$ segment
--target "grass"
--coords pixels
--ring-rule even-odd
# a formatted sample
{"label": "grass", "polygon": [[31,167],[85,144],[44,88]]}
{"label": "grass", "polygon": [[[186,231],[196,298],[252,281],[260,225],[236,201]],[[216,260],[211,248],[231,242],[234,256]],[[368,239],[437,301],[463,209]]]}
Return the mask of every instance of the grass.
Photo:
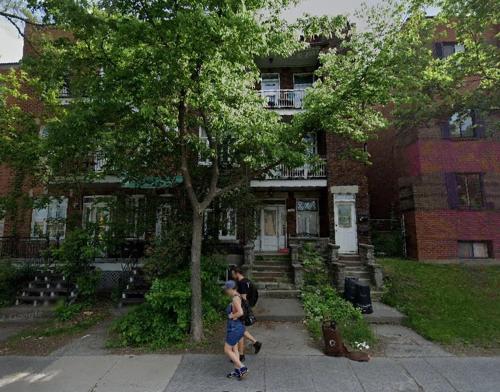
{"label": "grass", "polygon": [[0,355],[46,355],[70,341],[109,316],[108,306],[100,304],[90,309],[83,308],[69,319],[63,320],[57,317],[24,329],[8,339],[0,343]]}
{"label": "grass", "polygon": [[408,316],[407,325],[428,339],[447,345],[468,346],[476,345],[488,349],[500,349],[500,266],[434,265],[399,259],[381,259],[381,263],[384,267],[387,279],[387,289],[383,297],[383,302],[395,307]]}

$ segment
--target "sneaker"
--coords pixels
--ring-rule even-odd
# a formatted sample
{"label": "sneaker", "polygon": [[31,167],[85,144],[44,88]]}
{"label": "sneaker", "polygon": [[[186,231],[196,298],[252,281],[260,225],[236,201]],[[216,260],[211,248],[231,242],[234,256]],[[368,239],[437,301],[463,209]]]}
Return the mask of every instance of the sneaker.
{"label": "sneaker", "polygon": [[240,370],[239,369],[235,369],[230,373],[228,373],[226,377],[231,379],[232,378],[238,378],[238,380],[241,376]]}
{"label": "sneaker", "polygon": [[255,354],[258,354],[260,352],[262,345],[262,343],[257,341],[253,346],[254,346],[254,350]]}
{"label": "sneaker", "polygon": [[244,366],[239,369],[239,374],[238,379],[241,380],[245,378],[248,374],[248,368],[245,366]]}
{"label": "sneaker", "polygon": [[242,362],[245,362],[246,358],[245,355],[240,355],[239,359],[241,363]]}

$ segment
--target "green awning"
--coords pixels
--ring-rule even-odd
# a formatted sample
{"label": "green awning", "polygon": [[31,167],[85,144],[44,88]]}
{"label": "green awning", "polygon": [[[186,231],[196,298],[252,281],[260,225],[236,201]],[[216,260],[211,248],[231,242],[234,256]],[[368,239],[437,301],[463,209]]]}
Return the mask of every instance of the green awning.
{"label": "green awning", "polygon": [[146,177],[142,180],[132,181],[127,181],[122,184],[122,188],[141,189],[151,189],[168,188],[172,188],[179,184],[183,183],[183,177],[179,175],[172,177]]}

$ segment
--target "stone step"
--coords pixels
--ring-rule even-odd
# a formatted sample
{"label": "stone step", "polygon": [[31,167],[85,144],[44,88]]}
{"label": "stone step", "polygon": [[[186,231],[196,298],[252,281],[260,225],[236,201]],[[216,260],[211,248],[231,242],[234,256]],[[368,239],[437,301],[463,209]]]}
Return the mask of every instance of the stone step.
{"label": "stone step", "polygon": [[54,304],[61,299],[66,300],[66,297],[57,296],[53,297],[28,296],[18,296],[16,299],[16,305],[27,304],[32,304],[33,306],[37,306],[42,305],[46,306]]}
{"label": "stone step", "polygon": [[260,293],[260,290],[291,290],[295,289],[295,287],[293,283],[289,282],[285,282],[265,281],[266,282],[261,281],[259,282],[255,282],[256,286]]}
{"label": "stone step", "polygon": [[259,298],[283,298],[281,299],[288,298],[296,298],[300,297],[300,290],[292,289],[284,290],[286,289],[266,289],[262,290],[259,290]]}
{"label": "stone step", "polygon": [[369,282],[371,278],[371,274],[369,272],[365,271],[359,271],[357,272],[346,272],[345,277],[354,277],[359,279],[359,280],[364,282],[367,281]]}
{"label": "stone step", "polygon": [[258,301],[254,309],[254,313],[258,321],[267,321],[290,322],[301,322],[304,318],[304,311],[301,302],[296,298],[276,298],[264,297]]}
{"label": "stone step", "polygon": [[264,264],[254,264],[252,268],[254,272],[260,272],[275,271],[288,272],[292,272],[291,266],[289,265],[282,264],[276,265],[272,264],[268,265]]}
{"label": "stone step", "polygon": [[253,279],[258,281],[259,280],[265,280],[268,278],[280,278],[291,279],[292,275],[291,271],[253,271],[252,274]]}
{"label": "stone step", "polygon": [[126,289],[122,294],[122,298],[137,298],[139,297],[144,298],[145,294],[149,291],[148,290],[138,289]]}

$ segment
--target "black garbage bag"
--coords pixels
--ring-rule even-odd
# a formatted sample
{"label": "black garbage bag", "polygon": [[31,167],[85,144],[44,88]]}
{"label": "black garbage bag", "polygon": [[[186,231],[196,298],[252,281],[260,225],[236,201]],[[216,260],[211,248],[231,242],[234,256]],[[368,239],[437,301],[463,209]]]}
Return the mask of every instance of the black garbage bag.
{"label": "black garbage bag", "polygon": [[356,284],[358,280],[358,278],[352,277],[346,277],[344,283],[344,291],[343,295],[344,299],[354,304],[355,304],[356,298]]}
{"label": "black garbage bag", "polygon": [[372,305],[371,296],[370,286],[364,283],[356,282],[355,285],[356,287],[355,292],[356,290],[355,306],[359,308],[363,314],[369,314],[373,313],[373,309]]}

